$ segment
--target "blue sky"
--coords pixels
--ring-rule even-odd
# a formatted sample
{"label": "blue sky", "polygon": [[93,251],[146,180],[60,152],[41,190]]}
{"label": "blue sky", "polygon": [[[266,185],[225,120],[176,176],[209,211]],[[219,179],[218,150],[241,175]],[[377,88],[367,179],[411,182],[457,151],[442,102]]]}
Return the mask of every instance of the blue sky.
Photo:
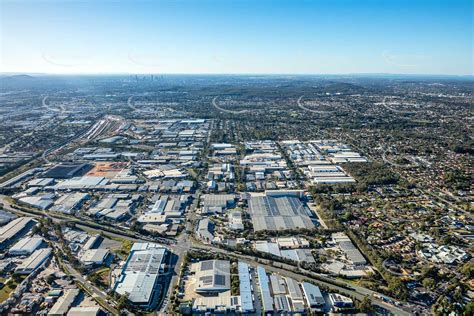
{"label": "blue sky", "polygon": [[1,72],[93,73],[247,73],[332,74],[359,73],[454,74],[460,75],[473,74],[473,9],[471,0],[396,0],[316,0],[310,1],[288,0],[186,0],[127,1],[109,0],[81,1],[1,0]]}

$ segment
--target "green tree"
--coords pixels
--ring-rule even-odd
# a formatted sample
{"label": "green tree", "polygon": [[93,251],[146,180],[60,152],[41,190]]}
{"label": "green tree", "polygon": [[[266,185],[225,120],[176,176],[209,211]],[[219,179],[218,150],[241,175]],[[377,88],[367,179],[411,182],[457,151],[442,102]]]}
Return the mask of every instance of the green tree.
{"label": "green tree", "polygon": [[432,289],[434,287],[435,283],[434,279],[429,277],[425,278],[424,278],[422,282],[423,286],[428,289]]}
{"label": "green tree", "polygon": [[370,298],[367,294],[358,305],[357,307],[361,313],[371,313],[373,310],[372,303]]}

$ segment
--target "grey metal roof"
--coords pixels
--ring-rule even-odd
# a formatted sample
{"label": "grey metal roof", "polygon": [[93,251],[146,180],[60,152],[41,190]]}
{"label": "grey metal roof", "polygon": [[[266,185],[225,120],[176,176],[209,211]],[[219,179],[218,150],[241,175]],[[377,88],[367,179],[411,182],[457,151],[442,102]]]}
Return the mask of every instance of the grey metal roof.
{"label": "grey metal roof", "polygon": [[270,293],[269,283],[269,279],[264,268],[259,266],[258,268],[257,266],[257,271],[259,282],[261,293],[261,297],[263,310],[264,312],[273,311],[273,300]]}
{"label": "grey metal roof", "polygon": [[280,196],[276,197],[272,196],[253,196],[249,202],[249,210],[251,214],[254,228],[255,231],[264,230],[280,230],[300,228],[313,228],[314,225],[306,210],[306,206],[302,203],[298,197],[292,196]]}
{"label": "grey metal roof", "polygon": [[115,285],[115,291],[120,294],[129,293],[129,300],[134,303],[151,304],[150,300],[152,299],[156,286],[157,281],[160,275],[160,268],[167,250],[158,244],[148,243],[135,243],[132,248],[129,256],[120,276]]}
{"label": "grey metal roof", "polygon": [[238,269],[239,277],[240,285],[239,283],[241,302],[241,308],[242,312],[249,312],[254,310],[254,307],[252,297],[251,283],[250,278],[249,267],[246,263],[238,261]]}
{"label": "grey metal roof", "polygon": [[221,291],[230,289],[230,265],[229,261],[221,260],[207,260],[199,263],[199,267],[197,273],[198,283],[196,291],[199,292],[206,292]]}

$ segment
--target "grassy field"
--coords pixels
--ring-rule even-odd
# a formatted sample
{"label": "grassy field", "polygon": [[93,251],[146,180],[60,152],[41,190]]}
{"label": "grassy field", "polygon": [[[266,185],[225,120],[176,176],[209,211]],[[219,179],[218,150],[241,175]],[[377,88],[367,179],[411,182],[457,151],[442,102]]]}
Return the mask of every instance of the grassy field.
{"label": "grassy field", "polygon": [[[115,250],[115,253],[122,259],[126,259],[130,253],[131,247],[132,249],[133,242],[129,240],[123,239],[119,240],[121,241],[122,245],[120,249]],[[112,239],[116,240],[116,238],[114,238]]]}
{"label": "grassy field", "polygon": [[[20,281],[19,282],[19,283],[16,282],[12,279],[11,278],[7,285],[6,283],[2,289],[0,289],[0,303],[4,302],[10,295],[10,293],[14,291],[20,282],[21,283],[25,278],[25,276],[22,276]],[[0,278],[0,282],[3,283],[4,283],[8,280],[4,278]]]}
{"label": "grassy field", "polygon": [[110,269],[109,267],[105,267],[103,268],[98,270],[93,273],[99,277],[99,281],[103,288],[107,288],[110,284],[109,273],[110,273]]}

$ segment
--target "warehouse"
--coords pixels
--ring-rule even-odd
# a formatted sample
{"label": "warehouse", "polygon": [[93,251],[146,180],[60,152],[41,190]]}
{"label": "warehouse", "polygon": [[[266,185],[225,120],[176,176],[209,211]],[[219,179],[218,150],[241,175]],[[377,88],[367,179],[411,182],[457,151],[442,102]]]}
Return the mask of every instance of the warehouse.
{"label": "warehouse", "polygon": [[226,293],[221,293],[217,296],[202,296],[198,297],[194,300],[192,309],[194,313],[200,314],[204,314],[211,311],[212,315],[217,314],[226,314],[235,315],[235,312],[240,310],[240,296],[231,296],[230,291],[224,292]]}
{"label": "warehouse", "polygon": [[53,306],[50,311],[49,310],[48,316],[62,316],[66,314],[78,296],[80,291],[79,289],[67,289],[64,293]]}
{"label": "warehouse", "polygon": [[287,291],[286,290],[286,283],[284,279],[280,276],[276,274],[271,274],[270,277],[270,283],[273,296],[274,295],[285,295]]}
{"label": "warehouse", "polygon": [[204,218],[199,221],[196,233],[199,238],[205,242],[210,243],[213,241],[214,237],[214,223],[207,218]]}
{"label": "warehouse", "polygon": [[91,236],[84,245],[83,248],[84,252],[86,250],[94,249],[98,248],[104,239],[101,235],[94,235],[96,236]]}
{"label": "warehouse", "polygon": [[273,312],[273,301],[272,297],[270,293],[269,283],[269,279],[264,268],[259,266],[258,268],[257,266],[257,272],[260,288],[261,293],[262,309],[263,312]]}
{"label": "warehouse", "polygon": [[249,201],[249,211],[251,215],[254,231],[269,230],[281,230],[303,228],[309,229],[314,228],[314,224],[309,216],[310,212],[308,208],[304,205],[298,197],[291,194],[285,195],[278,195],[261,194],[257,195],[253,195]]}
{"label": "warehouse", "polygon": [[44,169],[38,168],[34,168],[24,172],[19,175],[12,178],[0,184],[0,189],[12,188],[16,188],[20,187],[21,183],[30,178],[37,173],[43,170]]}
{"label": "warehouse", "polygon": [[6,224],[10,222],[17,217],[13,214],[12,214],[0,209],[0,226],[6,225]]}
{"label": "warehouse", "polygon": [[91,249],[83,252],[79,259],[83,265],[89,268],[90,267],[98,266],[103,264],[107,259],[109,255],[109,250],[105,249]]}
{"label": "warehouse", "polygon": [[281,257],[281,254],[280,249],[277,243],[273,242],[263,241],[256,240],[258,241],[255,241],[255,249],[258,251],[268,253],[276,256]]}
{"label": "warehouse", "polygon": [[244,230],[244,226],[241,212],[238,210],[232,210],[234,211],[230,211],[228,215],[229,224],[228,225],[230,230],[237,231]]}
{"label": "warehouse", "polygon": [[69,179],[59,183],[55,187],[55,189],[60,190],[76,190],[91,189],[95,189],[100,187],[105,186],[109,183],[109,179],[104,177],[96,176],[85,176],[81,177],[77,177]]}
{"label": "warehouse", "polygon": [[286,282],[289,295],[292,301],[303,301],[304,299],[303,294],[300,287],[298,282],[295,280],[291,278],[286,277],[285,280]]}
{"label": "warehouse", "polygon": [[35,196],[29,196],[23,197],[18,200],[21,204],[25,204],[32,207],[40,209],[45,210],[52,206],[54,202],[55,194],[50,193],[52,194],[47,194]]}
{"label": "warehouse", "polygon": [[28,237],[24,238],[19,241],[9,249],[9,254],[13,256],[16,256],[29,255],[42,245],[43,241],[44,240],[40,237]]}
{"label": "warehouse", "polygon": [[353,306],[353,302],[352,299],[349,298],[340,294],[335,293],[331,293],[330,295],[329,293],[329,298],[333,306],[337,308],[349,308]]}
{"label": "warehouse", "polygon": [[76,192],[78,193],[72,193],[66,194],[62,196],[55,201],[54,205],[51,210],[67,214],[71,214],[81,207],[84,202],[89,199],[90,195],[86,193],[82,193]]}
{"label": "warehouse", "polygon": [[53,185],[55,182],[56,181],[52,178],[37,178],[32,180],[27,183],[27,187],[43,187]]}
{"label": "warehouse", "polygon": [[81,175],[82,175],[89,171],[93,167],[89,164],[60,164],[53,167],[44,173],[43,172],[43,177],[46,178],[63,179],[67,179]]}
{"label": "warehouse", "polygon": [[235,206],[235,202],[236,196],[233,194],[224,194],[220,195],[214,194],[205,194],[203,197],[203,201],[202,206],[205,208],[222,208],[220,209],[232,208]]}
{"label": "warehouse", "polygon": [[350,239],[346,234],[342,233],[333,233],[332,236],[333,241],[335,242],[346,255],[347,259],[354,265],[364,265],[368,262],[366,260],[359,250],[355,247]]}
{"label": "warehouse", "polygon": [[153,308],[157,303],[161,288],[159,284],[162,280],[164,260],[167,254],[167,250],[159,244],[151,243],[134,243],[130,251],[130,253],[122,269],[121,275],[117,279],[114,288],[115,292],[122,295],[127,294],[130,302],[144,308]]}
{"label": "warehouse", "polygon": [[241,301],[241,313],[247,313],[254,312],[254,306],[252,296],[252,290],[250,276],[249,268],[248,264],[239,261],[238,264],[239,281],[239,285]]}
{"label": "warehouse", "polygon": [[226,291],[230,290],[230,265],[229,261],[221,260],[208,260],[206,261],[202,261],[196,264],[196,281],[197,279],[196,293],[205,294],[215,294]]}
{"label": "warehouse", "polygon": [[325,301],[320,290],[318,286],[312,284],[307,282],[303,282],[302,285],[303,292],[306,300],[307,306],[311,308],[312,309],[320,308],[324,306],[325,305]]}
{"label": "warehouse", "polygon": [[67,315],[70,316],[96,316],[102,314],[101,310],[99,306],[79,306],[77,307],[72,307],[69,311]]}
{"label": "warehouse", "polygon": [[4,226],[0,228],[0,248],[4,248],[17,237],[22,233],[29,229],[37,223],[31,217],[21,217],[11,221],[11,222]]}
{"label": "warehouse", "polygon": [[289,259],[298,262],[316,263],[315,262],[315,260],[312,254],[310,249],[292,249],[288,250],[281,250],[281,257]]}
{"label": "warehouse", "polygon": [[279,312],[280,313],[286,314],[291,312],[290,304],[287,296],[285,295],[280,295],[280,294],[274,296],[275,311]]}
{"label": "warehouse", "polygon": [[15,270],[16,273],[23,274],[29,274],[31,273],[40,267],[49,257],[51,253],[51,249],[49,248],[45,248],[43,249],[39,249],[35,251],[26,259],[19,265],[17,267]]}

